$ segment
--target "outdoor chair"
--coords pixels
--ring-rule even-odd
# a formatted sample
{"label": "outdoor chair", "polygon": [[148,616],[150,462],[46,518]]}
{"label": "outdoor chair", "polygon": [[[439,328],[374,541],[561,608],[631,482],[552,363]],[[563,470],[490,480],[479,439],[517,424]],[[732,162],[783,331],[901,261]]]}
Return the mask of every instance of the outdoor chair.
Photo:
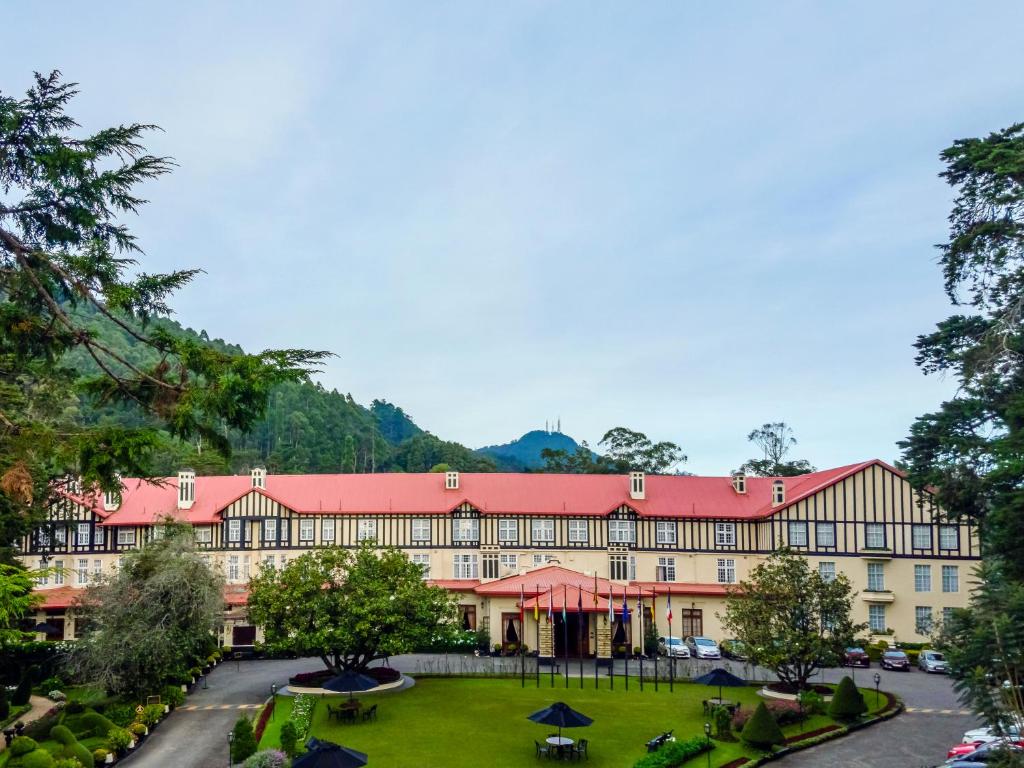
{"label": "outdoor chair", "polygon": [[377,713],[377,704],[374,704],[362,713],[362,721],[365,722],[371,720],[375,720]]}
{"label": "outdoor chair", "polygon": [[579,760],[585,757],[589,761],[588,744],[588,739],[581,738],[573,748],[573,756],[578,760]]}
{"label": "outdoor chair", "polygon": [[543,757],[550,758],[550,749],[547,745],[542,745],[537,741],[535,739],[535,757],[538,758]]}
{"label": "outdoor chair", "polygon": [[336,709],[327,702],[326,706],[328,713],[328,719],[334,718],[340,720],[340,716],[341,714],[340,710]]}

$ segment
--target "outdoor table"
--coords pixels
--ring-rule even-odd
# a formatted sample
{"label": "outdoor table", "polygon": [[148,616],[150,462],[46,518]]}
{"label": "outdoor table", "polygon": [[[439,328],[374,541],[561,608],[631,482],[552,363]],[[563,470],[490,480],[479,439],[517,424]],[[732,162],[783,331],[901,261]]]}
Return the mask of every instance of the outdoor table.
{"label": "outdoor table", "polygon": [[565,747],[570,747],[574,744],[574,740],[567,737],[551,736],[546,739],[546,743],[555,749],[557,754],[561,758],[565,756]]}
{"label": "outdoor table", "polygon": [[338,707],[339,714],[347,720],[354,722],[356,719],[361,707],[361,702],[358,700],[351,700],[343,703]]}
{"label": "outdoor table", "polygon": [[739,704],[727,699],[712,698],[704,700],[704,710],[707,712],[716,707],[723,707],[734,713],[739,708]]}

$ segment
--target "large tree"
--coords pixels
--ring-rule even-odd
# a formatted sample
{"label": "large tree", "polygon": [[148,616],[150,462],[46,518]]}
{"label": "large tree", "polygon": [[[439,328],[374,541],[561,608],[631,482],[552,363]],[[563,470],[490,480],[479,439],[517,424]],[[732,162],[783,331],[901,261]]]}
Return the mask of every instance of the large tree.
{"label": "large tree", "polygon": [[76,678],[101,684],[110,692],[140,695],[156,693],[168,677],[186,670],[208,654],[214,643],[214,633],[223,617],[223,579],[210,568],[196,548],[193,531],[190,526],[167,519],[162,527],[163,535],[138,550],[127,552],[118,569],[88,587],[74,609],[79,637],[68,659],[68,668]]}
{"label": "large tree", "polygon": [[632,471],[641,471],[654,474],[670,473],[677,465],[686,461],[687,457],[678,445],[669,441],[653,442],[643,433],[623,427],[617,427],[607,431],[598,444],[606,452],[602,455],[594,454],[585,441],[571,454],[563,449],[542,449],[541,456],[545,462],[542,472],[580,474],[619,474]]}
{"label": "large tree", "polygon": [[31,633],[24,632],[18,625],[43,598],[34,591],[36,578],[44,572],[30,572],[18,566],[0,563],[0,653],[4,647],[34,637]]}
{"label": "large tree", "polygon": [[[947,241],[939,246],[946,295],[961,311],[940,322],[934,331],[917,339],[917,363],[925,373],[948,376],[958,384],[955,396],[913,422],[910,436],[900,444],[910,480],[917,488],[928,488],[950,520],[977,524],[986,565],[968,611],[959,611],[944,628],[943,637],[963,698],[980,713],[994,719],[998,703],[989,690],[990,683],[1014,676],[1024,660],[1024,644],[1020,635],[1024,622],[1024,424],[1024,122],[981,138],[960,139],[940,154],[946,167],[941,175],[956,192]],[[1004,714],[1024,717],[1019,694],[999,702]]]}
{"label": "large tree", "polygon": [[[133,257],[141,248],[123,219],[144,204],[139,187],[171,171],[172,160],[146,153],[141,137],[155,126],[140,124],[119,125],[83,135],[66,108],[77,91],[56,72],[35,76],[35,83],[21,99],[0,94],[0,547],[8,545],[40,519],[63,477],[73,473],[85,487],[117,490],[117,472],[147,476],[160,428],[184,440],[199,439],[227,453],[226,431],[247,428],[263,413],[269,391],[279,382],[301,380],[324,354],[303,350],[269,350],[256,354],[231,354],[145,323],[168,312],[170,294],[196,277],[196,268],[155,275],[141,270]],[[83,391],[96,403],[119,404],[144,416],[135,426],[85,425],[75,412]],[[98,315],[152,353],[143,364],[102,335],[88,319]],[[75,350],[87,355],[99,373],[82,385],[64,361]]]}
{"label": "large tree", "polygon": [[741,466],[742,470],[749,474],[762,477],[779,477],[800,475],[815,471],[815,467],[803,459],[788,459],[789,452],[797,443],[792,428],[783,422],[766,423],[750,432],[747,437],[748,441],[760,447],[763,457],[750,459]]}
{"label": "large tree", "polygon": [[426,584],[421,567],[396,548],[378,548],[370,541],[355,550],[331,547],[309,552],[290,561],[283,569],[264,568],[251,580],[248,609],[251,620],[264,628],[265,641],[274,648],[320,657],[330,671],[363,670],[374,660],[413,651],[457,630],[456,601],[442,588]]}
{"label": "large tree", "polygon": [[751,662],[773,670],[781,681],[799,690],[805,689],[811,676],[820,668],[838,664],[846,647],[866,625],[853,623],[852,606],[855,594],[846,576],[841,574],[832,579],[824,578],[810,566],[805,558],[781,548],[754,568],[749,578],[730,588],[724,615],[720,615],[725,630],[745,644]]}

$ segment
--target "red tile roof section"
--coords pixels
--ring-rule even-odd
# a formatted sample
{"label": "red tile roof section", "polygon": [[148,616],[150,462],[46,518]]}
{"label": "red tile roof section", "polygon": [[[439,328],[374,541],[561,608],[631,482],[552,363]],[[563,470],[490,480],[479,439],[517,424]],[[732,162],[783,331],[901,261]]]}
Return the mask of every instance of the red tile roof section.
{"label": "red tile roof section", "polygon": [[42,596],[43,600],[38,607],[44,609],[57,609],[70,607],[78,597],[84,595],[85,590],[81,588],[77,588],[65,586],[42,590],[36,590],[35,593]]}
{"label": "red tile roof section", "polygon": [[666,595],[707,596],[723,596],[727,594],[727,585],[715,583],[690,583],[668,582],[639,582],[635,581],[630,583],[633,587],[641,588],[646,596],[650,596],[652,593],[658,596]]}
{"label": "red tile roof section", "polygon": [[197,476],[195,502],[191,510],[177,510],[177,478],[148,481],[125,479],[121,507],[103,520],[104,525],[147,525],[168,515],[196,524],[218,523],[221,510],[251,492],[263,495],[296,512],[308,514],[446,514],[466,501],[486,515],[515,514],[558,516],[603,516],[625,504],[647,517],[762,519],[874,464],[899,473],[885,462],[873,460],[794,477],[782,478],[786,491],[786,504],[773,508],[771,504],[773,478],[747,477],[747,494],[735,494],[729,477],[712,477],[649,475],[646,479],[646,500],[631,500],[628,477],[624,475],[585,475],[497,473],[460,473],[458,490],[446,490],[444,473],[400,473],[317,475],[267,475],[265,489],[252,489],[250,476]]}

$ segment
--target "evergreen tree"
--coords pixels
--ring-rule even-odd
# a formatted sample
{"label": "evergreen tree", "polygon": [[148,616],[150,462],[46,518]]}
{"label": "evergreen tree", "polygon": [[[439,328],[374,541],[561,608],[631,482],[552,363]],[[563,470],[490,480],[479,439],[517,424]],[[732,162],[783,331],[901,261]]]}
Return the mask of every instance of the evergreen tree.
{"label": "evergreen tree", "polygon": [[280,733],[280,741],[282,749],[289,757],[294,757],[298,751],[298,735],[296,726],[293,720],[290,719],[281,726]]}
{"label": "evergreen tree", "polygon": [[767,708],[764,701],[760,701],[752,716],[748,719],[740,734],[742,739],[753,746],[763,750],[769,750],[775,745],[783,744],[785,739],[780,727]]}
{"label": "evergreen tree", "polygon": [[233,729],[233,739],[231,743],[231,758],[234,763],[241,763],[257,751],[258,747],[251,721],[246,715],[241,715],[236,722]]}
{"label": "evergreen tree", "polygon": [[829,715],[836,720],[845,721],[854,721],[868,710],[862,694],[849,676],[844,676],[836,688],[828,711]]}

